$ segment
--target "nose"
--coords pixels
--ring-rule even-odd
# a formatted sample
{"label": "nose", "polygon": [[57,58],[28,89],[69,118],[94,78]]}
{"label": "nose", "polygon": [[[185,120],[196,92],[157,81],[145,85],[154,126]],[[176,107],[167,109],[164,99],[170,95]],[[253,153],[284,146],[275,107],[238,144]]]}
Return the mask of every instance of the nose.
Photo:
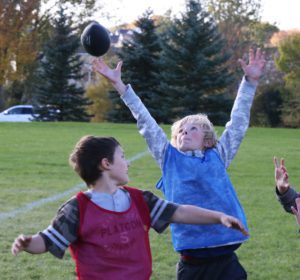
{"label": "nose", "polygon": [[183,135],[186,135],[187,133],[187,129],[183,129],[182,132]]}
{"label": "nose", "polygon": [[130,167],[130,161],[127,160],[126,163],[127,161],[127,167]]}

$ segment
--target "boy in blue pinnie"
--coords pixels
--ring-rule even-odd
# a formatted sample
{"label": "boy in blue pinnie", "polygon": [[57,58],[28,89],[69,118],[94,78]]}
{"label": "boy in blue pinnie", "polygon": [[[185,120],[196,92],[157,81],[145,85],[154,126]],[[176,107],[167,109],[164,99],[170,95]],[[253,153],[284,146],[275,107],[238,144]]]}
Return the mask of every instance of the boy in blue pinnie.
{"label": "boy in blue pinnie", "polygon": [[[231,113],[231,118],[220,138],[217,139],[214,127],[205,114],[199,114],[187,116],[173,124],[170,142],[165,133],[152,117],[130,85],[125,85],[121,79],[121,61],[115,69],[111,69],[103,62],[101,58],[94,61],[94,70],[100,73],[110,81],[132,113],[136,120],[140,132],[145,139],[152,154],[162,170],[162,177],[157,186],[163,193],[167,200],[181,204],[186,203],[224,212],[239,219],[246,225],[246,218],[226,170],[229,166],[237,151],[249,125],[250,110],[259,78],[262,74],[265,63],[264,55],[259,48],[256,53],[250,48],[249,55],[249,65],[243,60],[239,60],[245,76],[240,85]],[[211,280],[236,280],[247,279],[247,274],[234,252],[248,237],[244,236],[238,232],[233,232],[218,225],[175,225],[171,226],[172,239],[174,248],[180,255],[180,260],[177,267],[177,279],[182,280],[192,279]]]}

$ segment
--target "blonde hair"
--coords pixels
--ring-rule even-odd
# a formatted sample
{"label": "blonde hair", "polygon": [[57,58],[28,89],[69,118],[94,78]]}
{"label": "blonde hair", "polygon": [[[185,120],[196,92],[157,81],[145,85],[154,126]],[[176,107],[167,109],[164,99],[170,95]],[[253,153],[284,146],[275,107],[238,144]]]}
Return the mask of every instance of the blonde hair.
{"label": "blonde hair", "polygon": [[171,130],[171,144],[175,147],[177,148],[177,137],[179,133],[180,130],[184,124],[190,123],[198,125],[202,128],[203,128],[205,133],[204,140],[209,142],[210,143],[209,147],[215,147],[216,144],[218,139],[214,128],[212,123],[208,119],[207,115],[203,114],[195,114],[193,115],[189,115],[177,121],[172,125]]}

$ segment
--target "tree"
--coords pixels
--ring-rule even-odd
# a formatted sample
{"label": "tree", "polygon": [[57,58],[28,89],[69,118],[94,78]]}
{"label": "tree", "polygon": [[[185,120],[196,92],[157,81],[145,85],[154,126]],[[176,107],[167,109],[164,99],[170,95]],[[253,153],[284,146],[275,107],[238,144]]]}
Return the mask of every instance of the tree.
{"label": "tree", "polygon": [[257,126],[272,127],[277,127],[281,125],[281,119],[282,101],[283,103],[282,94],[282,85],[279,83],[273,83],[273,84],[261,86],[257,94],[255,95],[252,108],[251,109],[251,125]]}
{"label": "tree", "polygon": [[260,0],[206,0],[206,5],[208,12],[212,14],[218,25],[219,30],[226,40],[226,44],[224,50],[231,50],[231,57],[228,62],[228,66],[235,78],[234,88],[240,79],[241,71],[240,73],[240,68],[237,62],[239,58],[241,58],[246,54],[247,54],[250,47],[259,46],[259,42],[253,42],[253,31],[256,23],[260,21],[260,11],[261,7]]}
{"label": "tree", "polygon": [[88,108],[88,113],[94,116],[92,117],[91,121],[94,122],[102,122],[106,120],[106,116],[111,107],[110,99],[109,98],[107,94],[111,88],[111,87],[110,83],[106,80],[107,79],[101,78],[99,82],[95,84],[91,85],[87,88],[86,95],[92,102],[92,103]]}
{"label": "tree", "polygon": [[[40,44],[39,35],[41,20],[39,16],[40,10],[40,1],[34,0],[20,1],[1,1],[0,4],[0,82],[0,97],[2,94],[2,89],[4,84],[9,85],[15,81],[20,81],[19,84],[27,78],[30,66],[36,59]],[[0,101],[0,107],[4,105],[5,100]],[[15,101],[20,101],[22,97],[22,94],[18,96],[19,100]]]}
{"label": "tree", "polygon": [[164,38],[163,51],[161,58],[162,69],[160,75],[160,91],[162,96],[164,96],[164,103],[168,103],[167,114],[169,117],[167,121],[172,122],[175,118],[179,118],[189,114],[194,114],[200,112],[206,113],[215,124],[222,124],[227,120],[232,101],[226,93],[226,88],[232,81],[231,75],[226,68],[226,63],[230,57],[228,53],[219,51],[224,48],[225,43],[218,30],[214,21],[207,12],[203,10],[199,1],[195,0],[191,0],[187,2],[186,10],[181,19],[176,19]]}
{"label": "tree", "polygon": [[44,56],[41,60],[36,77],[35,100],[35,109],[38,115],[36,118],[37,120],[60,121],[89,121],[89,116],[86,112],[86,106],[90,103],[84,96],[84,89],[79,85],[75,83],[83,77],[80,71],[82,66],[82,62],[79,56],[76,52],[79,47],[80,43],[78,36],[74,35],[74,28],[72,28],[72,23],[71,16],[66,16],[63,7],[61,6],[56,18],[53,21],[53,34],[51,40],[44,46]]}
{"label": "tree", "polygon": [[[147,10],[138,20],[136,23],[137,30],[133,31],[132,39],[124,42],[123,46],[118,53],[123,62],[123,71],[122,76],[124,81],[131,82],[135,90],[149,110],[152,115],[159,121],[161,121],[163,113],[157,89],[158,82],[157,77],[157,73],[159,73],[159,58],[161,50],[159,38],[156,33],[156,27],[153,19],[151,18],[152,14],[152,10]],[[127,107],[123,103],[115,92],[111,92],[110,96],[112,103],[112,109],[107,116],[110,121],[118,121],[125,122],[132,121],[133,117]]]}
{"label": "tree", "polygon": [[299,59],[300,55],[300,33],[296,33],[289,36],[282,40],[279,44],[279,57],[275,61],[277,68],[285,73],[284,79],[286,83],[285,85],[286,93],[284,97],[282,116],[283,123],[287,126],[294,127],[300,127],[300,63]]}

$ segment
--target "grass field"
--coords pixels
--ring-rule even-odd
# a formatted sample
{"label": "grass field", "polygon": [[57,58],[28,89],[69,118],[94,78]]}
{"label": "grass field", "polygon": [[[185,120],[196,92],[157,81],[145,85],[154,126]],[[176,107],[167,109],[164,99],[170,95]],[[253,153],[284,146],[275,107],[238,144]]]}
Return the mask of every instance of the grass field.
{"label": "grass field", "polygon": [[[22,253],[14,258],[10,252],[11,243],[19,233],[33,234],[47,227],[59,207],[71,194],[55,199],[55,195],[71,190],[74,194],[81,181],[68,165],[68,155],[81,136],[89,134],[116,137],[122,144],[128,159],[141,152],[147,150],[146,144],[138,133],[135,125],[79,123],[30,123],[18,124],[0,123],[0,265],[0,279],[16,280],[21,279],[61,279],[65,280],[74,279],[74,265],[68,252],[61,261],[49,254],[33,255]],[[251,236],[250,240],[237,251],[241,262],[246,269],[250,280],[300,280],[300,235],[293,216],[285,213],[277,201],[274,192],[273,165],[272,156],[285,157],[291,183],[300,189],[300,130],[288,129],[250,128],[237,156],[232,163],[229,173],[247,215]],[[175,267],[178,257],[172,248],[169,230],[159,236],[151,230],[151,240],[153,260],[153,280],[175,279]],[[160,196],[161,194],[153,187],[160,176],[160,170],[150,155],[147,154],[131,163],[129,185],[151,190]],[[49,197],[54,199],[50,201],[41,200]],[[33,202],[41,202],[39,206]],[[165,126],[166,132],[170,127]],[[218,129],[220,135],[222,128]]]}

